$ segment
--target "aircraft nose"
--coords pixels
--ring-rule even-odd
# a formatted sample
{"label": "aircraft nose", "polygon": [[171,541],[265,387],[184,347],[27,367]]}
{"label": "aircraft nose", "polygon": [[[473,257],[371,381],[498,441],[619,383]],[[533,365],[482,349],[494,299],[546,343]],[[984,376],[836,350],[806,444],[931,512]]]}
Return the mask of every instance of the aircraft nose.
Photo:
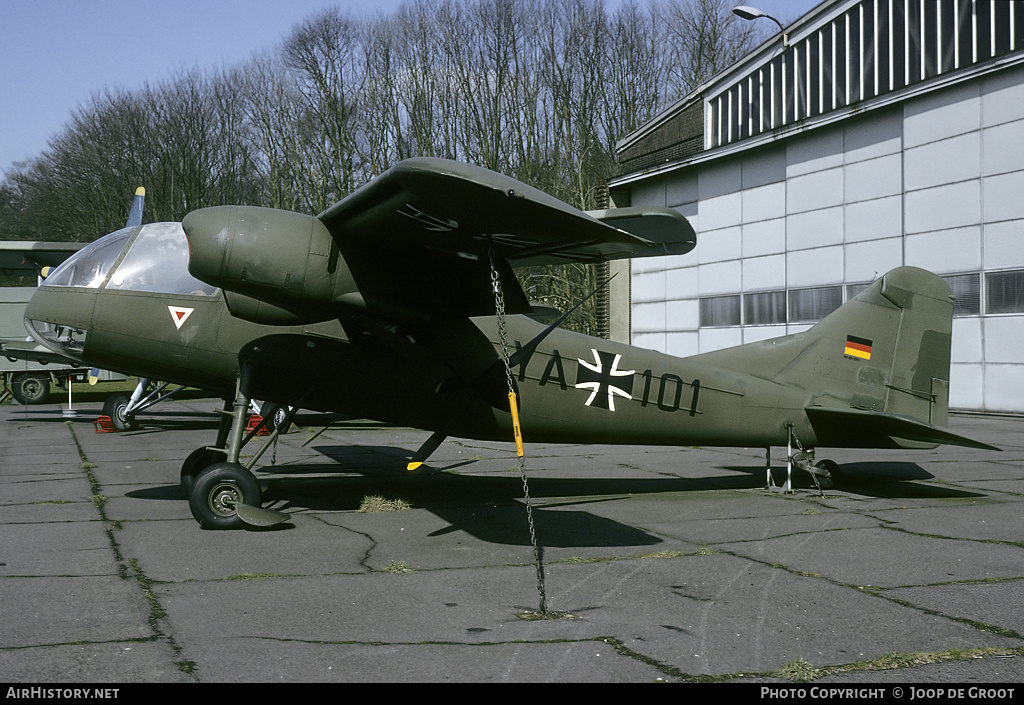
{"label": "aircraft nose", "polygon": [[44,287],[39,289],[34,293],[25,310],[24,323],[27,331],[36,342],[56,353],[75,360],[81,360],[88,331],[92,325],[93,297],[80,295],[65,289],[48,289]]}

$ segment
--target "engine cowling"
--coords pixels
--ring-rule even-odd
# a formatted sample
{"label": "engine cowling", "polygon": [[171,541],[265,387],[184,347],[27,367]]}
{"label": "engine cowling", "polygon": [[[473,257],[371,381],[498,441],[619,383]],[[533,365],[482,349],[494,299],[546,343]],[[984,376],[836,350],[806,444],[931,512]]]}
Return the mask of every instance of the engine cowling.
{"label": "engine cowling", "polygon": [[[190,246],[189,271],[196,278],[235,294],[226,298],[233,313],[245,319],[268,323],[284,323],[293,316],[293,320],[326,320],[336,316],[334,309],[343,300],[347,305],[358,304],[361,299],[349,269],[326,227],[318,218],[300,213],[250,206],[218,206],[191,211],[181,222]],[[232,308],[232,301],[243,302],[243,296],[271,305],[261,307],[250,301]],[[283,310],[291,315],[280,315]]]}

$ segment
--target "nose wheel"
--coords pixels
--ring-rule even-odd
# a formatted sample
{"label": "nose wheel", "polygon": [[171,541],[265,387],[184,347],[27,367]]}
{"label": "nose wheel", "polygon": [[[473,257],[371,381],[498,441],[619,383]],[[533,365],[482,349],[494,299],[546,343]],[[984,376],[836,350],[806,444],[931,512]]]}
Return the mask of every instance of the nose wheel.
{"label": "nose wheel", "polygon": [[205,529],[236,529],[244,527],[246,523],[239,514],[239,508],[244,505],[253,508],[260,508],[261,500],[261,491],[255,476],[239,464],[226,462],[220,462],[209,466],[196,474],[189,496],[189,506],[193,516]]}
{"label": "nose wheel", "polygon": [[[283,422],[253,457],[248,466],[243,466],[239,461],[241,447],[259,432],[258,427],[245,436],[248,401],[239,393],[234,401],[226,403],[216,446],[196,449],[184,461],[181,471],[181,484],[188,496],[190,511],[204,529],[234,529],[246,527],[268,527],[289,519],[291,515],[261,507],[262,492],[258,481],[250,469],[264,451],[290,423],[295,409],[289,411]],[[221,457],[224,461],[214,462]]]}

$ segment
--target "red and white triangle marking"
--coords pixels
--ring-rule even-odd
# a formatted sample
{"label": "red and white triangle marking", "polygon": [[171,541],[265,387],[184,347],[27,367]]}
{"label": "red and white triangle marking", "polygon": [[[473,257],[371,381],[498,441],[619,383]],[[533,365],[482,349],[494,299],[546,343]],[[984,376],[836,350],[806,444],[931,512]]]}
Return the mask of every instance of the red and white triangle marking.
{"label": "red and white triangle marking", "polygon": [[194,308],[181,307],[168,305],[168,309],[176,327],[176,329],[180,330],[182,326],[194,310]]}

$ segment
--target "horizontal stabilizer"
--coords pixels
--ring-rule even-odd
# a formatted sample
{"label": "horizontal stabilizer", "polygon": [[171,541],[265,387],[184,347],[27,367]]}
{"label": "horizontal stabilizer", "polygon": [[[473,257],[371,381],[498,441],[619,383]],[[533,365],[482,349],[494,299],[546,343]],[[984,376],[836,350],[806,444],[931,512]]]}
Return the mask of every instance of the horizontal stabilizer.
{"label": "horizontal stabilizer", "polygon": [[696,234],[685,217],[672,208],[647,206],[645,207],[628,207],[584,212],[596,220],[643,239],[650,244],[650,249],[643,254],[675,255],[688,253],[696,246]]}
{"label": "horizontal stabilizer", "polygon": [[817,437],[819,446],[894,448],[906,447],[900,440],[916,443],[954,445],[987,450],[1002,450],[996,447],[962,436],[940,427],[904,416],[868,410],[810,407],[805,410]]}

